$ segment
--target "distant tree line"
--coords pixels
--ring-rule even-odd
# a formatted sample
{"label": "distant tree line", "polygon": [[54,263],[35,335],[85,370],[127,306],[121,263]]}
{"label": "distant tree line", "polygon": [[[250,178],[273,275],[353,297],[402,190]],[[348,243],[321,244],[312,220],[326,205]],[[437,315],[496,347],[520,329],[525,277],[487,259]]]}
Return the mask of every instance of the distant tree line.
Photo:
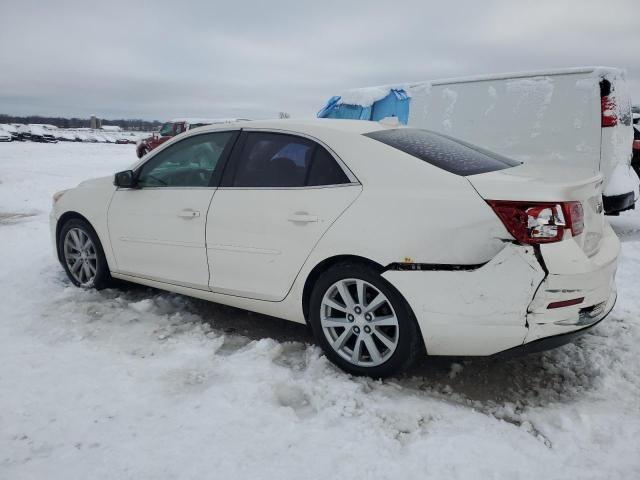
{"label": "distant tree line", "polygon": [[[90,128],[90,118],[77,118],[51,117],[35,115],[31,116],[15,116],[4,114],[0,114],[0,124],[7,123],[36,124],[49,124],[54,125],[60,128]],[[162,124],[158,121],[149,121],[138,119],[102,119],[102,125],[113,125],[118,126],[125,130],[134,130],[149,131]]]}

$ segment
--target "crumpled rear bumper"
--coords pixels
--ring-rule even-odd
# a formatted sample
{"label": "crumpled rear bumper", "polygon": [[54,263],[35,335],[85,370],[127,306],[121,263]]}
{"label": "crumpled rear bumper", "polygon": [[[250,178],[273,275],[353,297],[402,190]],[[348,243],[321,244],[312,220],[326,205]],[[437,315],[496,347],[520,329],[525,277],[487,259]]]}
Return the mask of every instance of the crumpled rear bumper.
{"label": "crumpled rear bumper", "polygon": [[[535,247],[507,244],[491,261],[473,270],[425,271],[387,270],[382,275],[400,291],[411,307],[416,317],[429,355],[488,356],[519,347],[529,346],[530,350],[552,348],[572,339],[571,333],[581,331],[598,323],[611,311],[616,299],[615,276],[620,243],[610,226],[606,223],[600,249],[594,256],[588,258],[577,243],[571,240]],[[579,305],[548,309],[550,302],[584,298]],[[537,342],[544,338],[549,338],[548,342]]]}
{"label": "crumpled rear bumper", "polygon": [[[567,242],[545,245],[541,247],[542,256],[545,260],[548,273],[528,309],[527,320],[529,330],[525,339],[526,343],[545,337],[559,335],[584,328],[598,322],[608,314],[615,304],[617,294],[615,280],[617,261],[620,250],[620,241],[607,223],[604,229],[602,242],[598,253],[590,258],[574,248],[572,257],[564,250],[573,246]],[[549,309],[549,304],[578,298],[585,299],[577,305]]]}
{"label": "crumpled rear bumper", "polygon": [[602,314],[592,323],[577,330],[573,330],[568,332],[540,338],[503,351],[492,356],[498,358],[506,359],[528,354],[540,352],[559,347],[572,342],[593,328],[606,318],[613,308],[615,304],[615,295],[608,309],[604,310]]}

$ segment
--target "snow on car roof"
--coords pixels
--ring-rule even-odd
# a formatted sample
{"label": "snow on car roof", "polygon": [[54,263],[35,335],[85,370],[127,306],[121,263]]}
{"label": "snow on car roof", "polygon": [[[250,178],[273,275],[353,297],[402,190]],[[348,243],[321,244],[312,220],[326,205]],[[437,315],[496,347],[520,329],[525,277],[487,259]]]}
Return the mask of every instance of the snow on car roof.
{"label": "snow on car roof", "polygon": [[45,133],[45,129],[42,126],[38,125],[30,124],[28,127],[30,132],[33,134],[38,135],[42,135]]}
{"label": "snow on car roof", "polygon": [[16,132],[18,131],[18,127],[14,125],[10,124],[0,124],[0,129],[7,132]]}

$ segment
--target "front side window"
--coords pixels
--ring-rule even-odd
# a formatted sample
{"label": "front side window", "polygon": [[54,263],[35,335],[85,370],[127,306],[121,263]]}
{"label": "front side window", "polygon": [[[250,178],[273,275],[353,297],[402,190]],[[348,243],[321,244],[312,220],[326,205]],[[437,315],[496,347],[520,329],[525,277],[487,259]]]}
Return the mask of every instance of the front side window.
{"label": "front side window", "polygon": [[138,186],[143,187],[206,187],[210,185],[211,178],[219,164],[226,146],[235,132],[215,132],[186,138],[172,145],[154,156],[142,166],[138,173]]}
{"label": "front side window", "polygon": [[248,132],[240,151],[235,160],[235,171],[232,178],[228,184],[235,187],[274,187],[278,188],[289,187],[297,187],[340,184],[349,182],[347,177],[335,160],[323,147],[308,139],[292,135],[276,133],[258,132]]}

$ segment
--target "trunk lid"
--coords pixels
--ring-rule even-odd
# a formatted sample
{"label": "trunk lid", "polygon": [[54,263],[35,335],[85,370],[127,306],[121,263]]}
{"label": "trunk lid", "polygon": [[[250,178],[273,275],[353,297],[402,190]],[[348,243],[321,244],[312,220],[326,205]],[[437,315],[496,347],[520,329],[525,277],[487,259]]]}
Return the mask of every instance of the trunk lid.
{"label": "trunk lid", "polygon": [[593,170],[561,167],[524,164],[516,167],[465,177],[484,200],[498,200],[522,202],[559,202],[580,201],[584,212],[584,231],[573,238],[589,257],[598,252],[604,231],[604,220],[602,197],[602,175],[593,175]]}

